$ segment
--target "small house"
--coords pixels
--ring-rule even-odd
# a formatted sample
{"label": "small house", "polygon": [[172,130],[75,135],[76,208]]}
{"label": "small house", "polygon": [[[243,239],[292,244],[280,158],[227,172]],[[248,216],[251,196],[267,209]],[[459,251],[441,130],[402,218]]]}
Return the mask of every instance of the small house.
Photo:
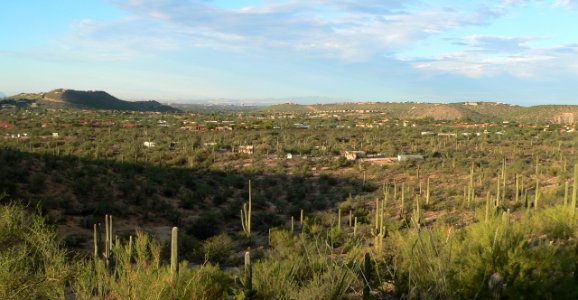
{"label": "small house", "polygon": [[294,128],[299,129],[309,129],[309,125],[307,125],[299,123],[295,123],[294,126]]}
{"label": "small house", "polygon": [[249,154],[253,154],[254,152],[254,146],[252,145],[246,145],[244,146],[239,146],[238,152],[240,153]]}
{"label": "small house", "polygon": [[438,133],[438,136],[454,137],[457,137],[457,134],[455,133]]}
{"label": "small house", "polygon": [[398,161],[402,161],[419,160],[423,160],[425,156],[417,154],[418,155],[415,155],[401,154],[397,156],[398,160]]}
{"label": "small house", "polygon": [[345,151],[344,155],[346,159],[352,161],[357,160],[357,159],[366,157],[366,152],[364,151]]}

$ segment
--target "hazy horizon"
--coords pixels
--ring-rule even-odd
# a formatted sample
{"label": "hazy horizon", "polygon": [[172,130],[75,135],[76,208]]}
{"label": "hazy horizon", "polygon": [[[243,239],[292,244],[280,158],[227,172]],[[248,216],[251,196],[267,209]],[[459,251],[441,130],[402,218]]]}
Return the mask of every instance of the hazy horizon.
{"label": "hazy horizon", "polygon": [[[119,100],[132,101],[157,101],[165,104],[184,105],[232,105],[263,106],[289,103],[294,104],[307,105],[330,104],[353,103],[426,103],[443,104],[450,103],[471,102],[466,100],[446,101],[427,101],[416,99],[375,99],[371,100],[367,99],[350,99],[326,97],[307,96],[303,97],[266,98],[247,98],[243,99],[239,98],[202,98],[180,99],[169,99],[163,100],[148,98],[124,99]],[[31,93],[29,92],[20,92],[15,94],[7,95],[0,91],[0,98],[5,97],[10,97],[15,96],[21,93]],[[479,102],[500,102],[502,101],[476,101]],[[44,93],[50,91],[40,91],[32,93]],[[89,90],[92,91],[103,91],[101,90]],[[511,103],[502,102],[507,104],[513,104]]]}
{"label": "hazy horizon", "polygon": [[578,91],[573,88],[578,76],[578,37],[569,29],[578,27],[578,0],[538,1],[517,0],[471,1],[460,3],[446,1],[313,0],[242,0],[238,1],[174,0],[62,0],[58,2],[24,0],[6,2],[0,14],[0,33],[3,38],[0,51],[0,92],[8,96],[22,92],[44,92],[61,87],[82,90],[103,90],[118,98],[128,100],[157,100],[163,102],[193,102],[200,99],[220,99],[237,102],[276,99],[343,99],[347,101],[395,101],[452,102],[475,101],[500,102],[525,106],[543,104],[578,104]]}
{"label": "hazy horizon", "polygon": [[[354,103],[358,104],[363,103],[419,103],[442,104],[450,104],[470,102],[497,103],[527,107],[545,105],[578,105],[578,103],[560,103],[552,102],[548,103],[526,104],[518,104],[506,101],[494,100],[496,101],[484,100],[458,100],[448,101],[450,100],[431,101],[420,99],[351,99],[332,97],[323,97],[309,96],[299,97],[241,98],[212,98],[208,97],[204,98],[174,99],[137,98],[129,99],[116,97],[113,93],[110,95],[124,101],[155,101],[169,105],[222,105],[245,106],[266,106],[282,104],[316,105]],[[23,91],[15,94],[7,94],[0,92],[0,98],[16,96],[21,93],[42,93],[49,92],[55,89],[49,91],[27,92]],[[106,92],[108,91],[95,89],[85,91]]]}

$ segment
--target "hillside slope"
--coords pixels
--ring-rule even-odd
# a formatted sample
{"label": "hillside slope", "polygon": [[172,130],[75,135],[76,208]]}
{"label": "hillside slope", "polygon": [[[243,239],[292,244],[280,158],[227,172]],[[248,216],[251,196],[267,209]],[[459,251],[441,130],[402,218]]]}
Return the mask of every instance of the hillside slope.
{"label": "hillside slope", "polygon": [[6,98],[5,100],[14,100],[25,101],[42,106],[62,108],[70,107],[86,109],[120,110],[137,111],[172,112],[180,111],[178,109],[162,104],[156,101],[129,101],[121,100],[103,91],[81,91],[66,89],[58,89],[45,93],[23,93]]}
{"label": "hillside slope", "polygon": [[262,109],[263,112],[272,113],[306,113],[315,111],[315,110],[311,108],[311,106],[292,103],[284,103],[282,104],[278,104],[269,106]]}
{"label": "hillside slope", "polygon": [[436,104],[432,105],[415,107],[401,114],[402,119],[423,119],[446,120],[461,120],[465,119],[478,120],[484,119],[484,116],[476,112],[470,110],[464,107],[465,106],[451,105]]}
{"label": "hillside slope", "polygon": [[546,122],[558,124],[574,124],[578,123],[578,106],[566,105],[542,105],[523,108],[517,111],[512,114],[513,119],[520,122],[528,122],[537,123]]}
{"label": "hillside slope", "polygon": [[370,112],[383,114],[389,118],[406,119],[464,120],[468,119],[476,121],[510,121],[530,123],[578,124],[578,106],[566,105],[544,105],[528,107],[524,107],[502,103],[488,102],[471,102],[442,104],[438,103],[406,102],[401,103],[389,102],[372,102],[356,103],[319,104],[311,105],[287,104],[272,105],[261,110],[270,113],[290,113],[294,114],[307,113],[321,113],[325,112],[334,113],[338,112],[353,113],[366,113]]}

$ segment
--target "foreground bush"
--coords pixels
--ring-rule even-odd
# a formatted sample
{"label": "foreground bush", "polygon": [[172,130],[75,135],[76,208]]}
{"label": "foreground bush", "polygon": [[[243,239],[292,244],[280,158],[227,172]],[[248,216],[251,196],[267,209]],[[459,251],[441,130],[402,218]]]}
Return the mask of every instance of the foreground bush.
{"label": "foreground bush", "polygon": [[[574,278],[576,270],[578,257],[575,251],[575,221],[568,207],[560,206],[523,214],[517,221],[506,215],[490,218],[457,230],[451,227],[437,227],[403,233],[396,233],[390,240],[394,245],[397,270],[396,286],[400,291],[438,298],[464,299],[489,298],[495,292],[512,299],[532,298],[537,299],[576,299],[578,295],[578,281]],[[488,285],[493,274],[501,278],[501,291],[494,291]]]}
{"label": "foreground bush", "polygon": [[45,220],[38,215],[28,216],[23,207],[15,205],[0,206],[0,299],[63,299],[65,294],[65,285],[75,271],[66,262],[66,253],[56,241],[55,232],[45,224]]}
{"label": "foreground bush", "polygon": [[[470,299],[506,298],[511,299],[576,299],[578,295],[578,256],[575,215],[568,206],[558,206],[521,212],[514,217],[508,213],[484,216],[482,211],[471,224],[461,228],[443,225],[406,228],[394,231],[385,239],[383,248],[372,245],[373,238],[351,238],[349,228],[323,227],[318,235],[295,234],[285,230],[272,230],[267,249],[255,251],[252,261],[252,278],[241,266],[224,268],[210,261],[221,262],[234,255],[234,242],[225,234],[205,242],[206,263],[193,266],[184,260],[174,272],[161,258],[161,246],[145,234],[138,231],[132,240],[115,240],[109,265],[103,258],[71,258],[56,241],[54,230],[39,215],[29,216],[21,205],[0,206],[0,299],[62,299],[66,297],[77,299],[246,299],[249,294],[252,299],[333,299],[360,298],[365,290],[375,298]],[[348,245],[336,246],[329,235],[332,230],[338,230]],[[366,252],[371,252],[372,259],[365,265],[362,260]]]}

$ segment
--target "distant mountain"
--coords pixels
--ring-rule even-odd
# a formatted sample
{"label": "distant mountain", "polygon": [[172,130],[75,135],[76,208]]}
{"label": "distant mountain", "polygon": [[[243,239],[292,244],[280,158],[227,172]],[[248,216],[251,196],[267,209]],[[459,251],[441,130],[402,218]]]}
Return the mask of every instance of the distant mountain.
{"label": "distant mountain", "polygon": [[0,98],[3,98],[7,95],[2,92],[0,92]]}
{"label": "distant mountain", "polygon": [[380,113],[388,118],[409,119],[461,120],[488,121],[505,121],[542,123],[573,124],[578,123],[578,106],[564,105],[545,105],[529,107],[524,107],[502,103],[490,102],[468,102],[444,104],[440,103],[406,102],[402,103],[394,102],[349,102],[344,103],[305,105],[287,103],[274,105],[263,108],[262,111],[272,113],[291,113],[295,114],[310,113],[333,113],[337,112],[346,113],[362,113],[375,112]]}
{"label": "distant mountain", "polygon": [[12,101],[28,102],[30,105],[34,104],[42,106],[61,108],[70,107],[85,109],[120,110],[135,111],[171,112],[180,111],[177,109],[160,103],[156,101],[129,101],[121,100],[103,91],[81,91],[66,89],[57,89],[47,93],[23,93],[5,98],[3,101],[11,100]]}

